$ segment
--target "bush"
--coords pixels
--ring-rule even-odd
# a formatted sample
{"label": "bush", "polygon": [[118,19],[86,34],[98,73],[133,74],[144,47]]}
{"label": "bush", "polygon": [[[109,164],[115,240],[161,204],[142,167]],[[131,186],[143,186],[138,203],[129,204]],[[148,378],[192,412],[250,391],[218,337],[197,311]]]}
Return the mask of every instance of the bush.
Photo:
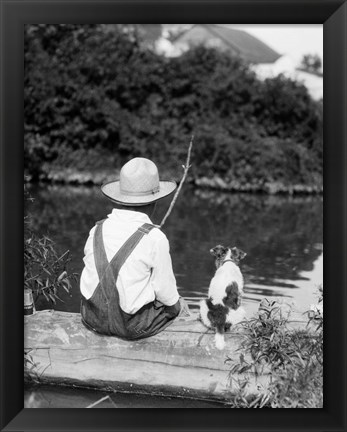
{"label": "bush", "polygon": [[[287,183],[306,183],[321,182],[322,172],[322,106],[311,99],[305,87],[282,76],[261,82],[242,60],[210,48],[197,47],[176,58],[164,58],[142,47],[131,28],[119,25],[107,30],[101,25],[43,25],[25,25],[25,92],[24,96],[25,130],[25,170],[35,180],[52,166],[64,166],[64,160],[71,160],[71,154],[88,154],[91,150],[100,156],[106,166],[117,168],[131,157],[146,156],[168,169],[177,168],[177,160],[184,160],[191,133],[195,133],[193,177],[218,175],[238,179],[241,183],[278,180]],[[76,160],[75,170],[94,168],[92,158],[81,157]]]}
{"label": "bush", "polygon": [[240,347],[241,352],[238,363],[227,358],[226,362],[231,364],[230,379],[238,382],[237,374],[253,373],[257,377],[266,371],[270,373],[271,379],[270,384],[265,392],[254,398],[247,397],[248,378],[239,383],[239,392],[232,401],[235,406],[258,408],[266,407],[277,408],[321,408],[323,404],[323,338],[322,287],[318,304],[308,311],[309,319],[308,328],[295,331],[288,328],[290,317],[291,309],[287,307],[285,312],[277,302],[265,299],[261,302],[257,316],[240,324],[245,332]]}

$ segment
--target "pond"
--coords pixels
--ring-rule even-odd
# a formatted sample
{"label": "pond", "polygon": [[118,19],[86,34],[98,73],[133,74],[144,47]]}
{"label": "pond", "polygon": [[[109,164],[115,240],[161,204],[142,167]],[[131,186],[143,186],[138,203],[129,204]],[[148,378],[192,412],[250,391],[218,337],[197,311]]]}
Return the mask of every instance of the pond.
{"label": "pond", "polygon": [[227,404],[204,400],[199,400],[153,396],[142,394],[113,393],[84,389],[43,385],[29,386],[24,389],[24,408],[100,408],[104,409],[121,408],[211,408],[216,409],[227,408]]}
{"label": "pond", "polygon": [[[216,191],[196,189],[186,186],[182,190],[173,210],[163,229],[169,240],[174,270],[180,294],[187,299],[193,311],[197,311],[199,300],[207,294],[209,283],[215,271],[213,259],[208,250],[217,244],[236,246],[247,252],[247,256],[242,262],[241,267],[245,280],[245,294],[243,303],[249,315],[257,309],[259,301],[265,297],[281,296],[295,302],[299,309],[306,311],[310,304],[316,302],[317,287],[323,283],[323,200],[321,196],[276,196],[241,194],[227,194]],[[80,274],[83,267],[83,250],[89,231],[97,220],[102,219],[112,211],[112,205],[101,193],[98,187],[48,185],[29,186],[29,192],[35,201],[25,203],[26,210],[31,216],[31,227],[40,235],[46,234],[54,240],[60,253],[70,249],[71,257],[70,270]],[[78,282],[76,282],[70,295],[62,295],[63,302],[58,302],[53,308],[78,313],[80,301]],[[170,197],[159,202],[153,223],[160,222],[170,203]],[[36,305],[39,310],[53,307],[42,298]]]}

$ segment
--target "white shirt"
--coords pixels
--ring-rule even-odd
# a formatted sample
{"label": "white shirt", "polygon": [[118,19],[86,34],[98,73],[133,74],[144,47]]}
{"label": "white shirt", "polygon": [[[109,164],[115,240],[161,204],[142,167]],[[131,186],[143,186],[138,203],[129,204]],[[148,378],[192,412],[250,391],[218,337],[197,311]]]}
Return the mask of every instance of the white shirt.
{"label": "white shirt", "polygon": [[[144,235],[121,268],[117,280],[117,287],[119,294],[121,308],[125,313],[133,314],[146,304],[156,299],[168,307],[173,305],[179,300],[175,277],[173,273],[171,257],[169,251],[169,243],[164,233],[157,228],[153,228],[149,233]],[[108,215],[102,227],[103,240],[107,258],[109,262],[130,236],[144,223],[152,223],[149,217],[141,212],[113,209],[112,213]],[[96,270],[94,258],[93,244],[95,225],[91,230],[84,249],[84,262],[85,266],[81,274],[80,287],[81,294],[87,299],[92,296],[99,282],[99,278]]]}

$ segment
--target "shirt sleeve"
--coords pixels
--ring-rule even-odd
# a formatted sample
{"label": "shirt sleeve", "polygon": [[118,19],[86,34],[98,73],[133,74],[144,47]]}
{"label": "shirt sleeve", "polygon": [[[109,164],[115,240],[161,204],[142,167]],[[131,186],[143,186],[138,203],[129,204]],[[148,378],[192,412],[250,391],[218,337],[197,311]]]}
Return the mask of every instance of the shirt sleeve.
{"label": "shirt sleeve", "polygon": [[166,306],[172,306],[178,301],[179,297],[176,284],[176,280],[173,271],[171,258],[169,248],[169,243],[166,237],[163,236],[156,242],[155,247],[153,261],[153,267],[151,279],[157,301],[158,300]]}

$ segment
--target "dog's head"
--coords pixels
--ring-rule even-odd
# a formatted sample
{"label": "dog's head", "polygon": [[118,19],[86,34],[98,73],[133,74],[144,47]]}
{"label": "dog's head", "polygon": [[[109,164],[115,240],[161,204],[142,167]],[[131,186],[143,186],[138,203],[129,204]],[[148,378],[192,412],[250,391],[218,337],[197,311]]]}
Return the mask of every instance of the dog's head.
{"label": "dog's head", "polygon": [[216,267],[219,268],[226,259],[230,259],[238,265],[239,263],[247,254],[238,248],[237,247],[229,248],[231,247],[226,247],[222,245],[218,245],[211,249],[210,248],[210,252],[215,258]]}
{"label": "dog's head", "polygon": [[225,247],[221,245],[218,245],[210,249],[211,256],[212,255],[214,256],[216,260],[223,260],[226,256],[227,253],[229,249],[228,247]]}
{"label": "dog's head", "polygon": [[241,260],[244,259],[247,254],[243,251],[240,249],[236,247],[234,247],[230,249],[231,254],[230,259],[231,259],[238,265]]}

